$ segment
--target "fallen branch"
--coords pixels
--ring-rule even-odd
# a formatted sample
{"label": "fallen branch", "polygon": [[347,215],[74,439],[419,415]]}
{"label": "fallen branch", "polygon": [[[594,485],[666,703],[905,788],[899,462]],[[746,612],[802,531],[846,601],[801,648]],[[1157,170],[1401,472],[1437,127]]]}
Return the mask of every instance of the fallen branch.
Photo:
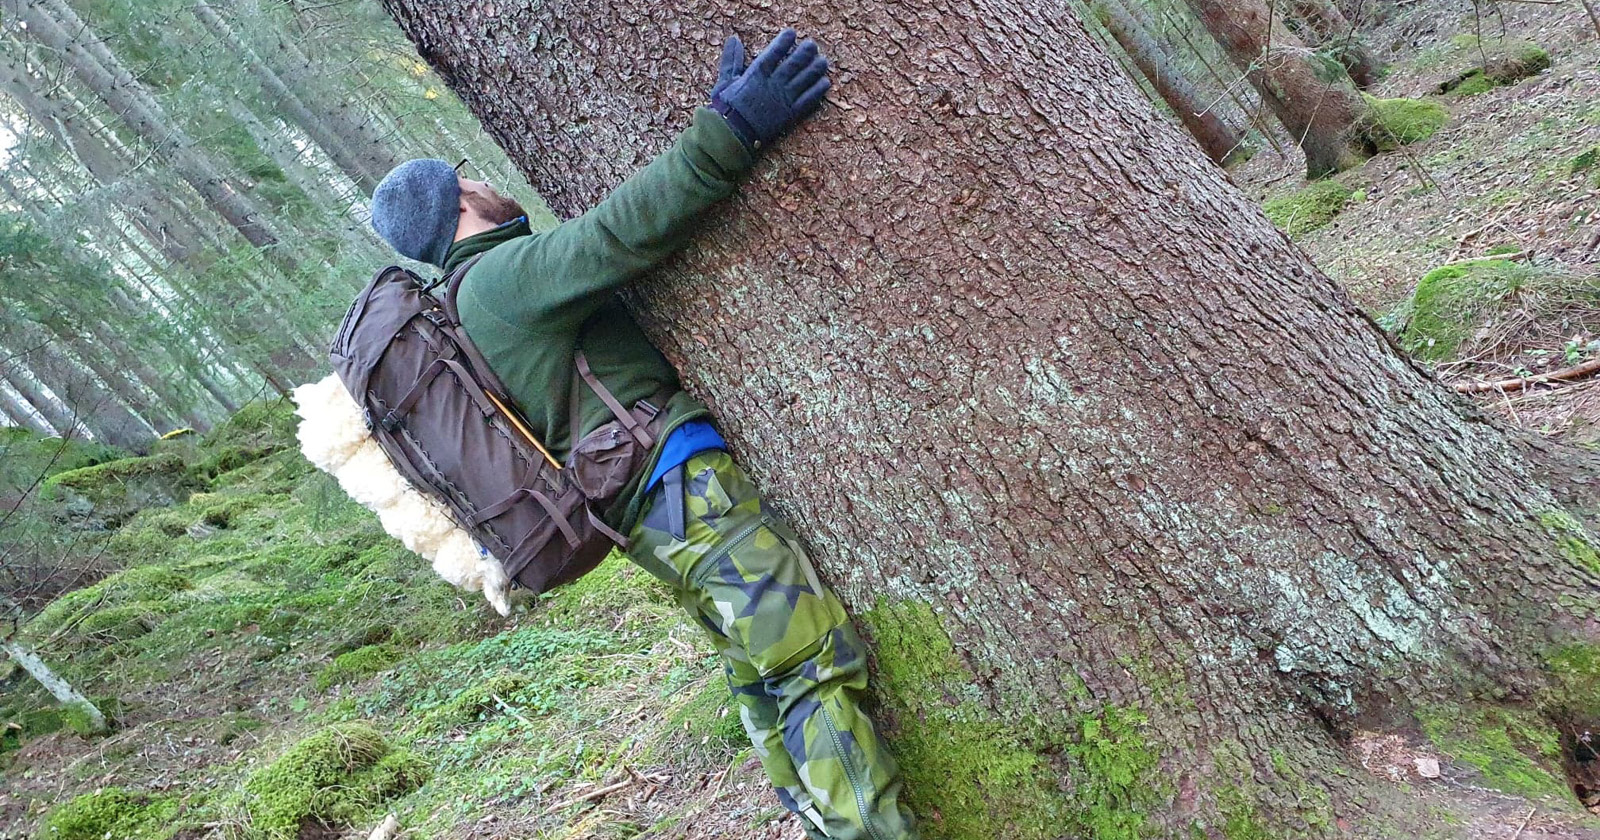
{"label": "fallen branch", "polygon": [[396,815],[390,812],[386,817],[381,824],[376,827],[369,836],[368,840],[391,840],[398,832],[400,827]]}
{"label": "fallen branch", "polygon": [[551,806],[539,815],[546,816],[573,805],[600,798],[628,787],[637,783],[659,783],[663,777],[642,775],[635,772],[630,768],[624,768],[629,775],[620,781],[588,792],[576,797],[561,802]]}
{"label": "fallen branch", "polygon": [[1576,366],[1544,374],[1487,382],[1467,382],[1457,383],[1452,386],[1457,393],[1472,394],[1495,392],[1507,393],[1521,390],[1531,385],[1561,381],[1569,381],[1585,377],[1600,371],[1600,359],[1595,359]]}

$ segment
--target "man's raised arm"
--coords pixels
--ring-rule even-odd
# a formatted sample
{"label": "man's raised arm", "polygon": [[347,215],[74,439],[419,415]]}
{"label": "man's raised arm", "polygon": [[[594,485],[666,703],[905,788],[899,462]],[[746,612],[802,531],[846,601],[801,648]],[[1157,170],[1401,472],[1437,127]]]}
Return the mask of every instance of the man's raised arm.
{"label": "man's raised arm", "polygon": [[712,89],[711,106],[696,109],[692,123],[670,148],[618,187],[596,207],[552,230],[509,245],[507,270],[499,276],[517,278],[524,287],[506,291],[501,315],[509,320],[564,308],[574,317],[585,318],[608,301],[610,292],[667,257],[683,244],[698,216],[734,191],[740,178],[753,166],[755,153],[773,143],[819,105],[829,86],[827,62],[811,39],[797,44],[794,30],[785,30],[746,68],[742,42],[734,35],[725,43],[717,85]]}

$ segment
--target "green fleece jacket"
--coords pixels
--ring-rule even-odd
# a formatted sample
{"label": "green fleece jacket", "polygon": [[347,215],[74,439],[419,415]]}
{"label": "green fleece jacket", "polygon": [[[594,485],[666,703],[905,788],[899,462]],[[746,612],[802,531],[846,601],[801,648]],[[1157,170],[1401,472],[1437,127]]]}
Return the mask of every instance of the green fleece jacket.
{"label": "green fleece jacket", "polygon": [[[701,107],[673,146],[618,187],[595,208],[546,232],[532,233],[525,219],[454,243],[443,267],[448,272],[476,254],[484,254],[462,280],[456,301],[463,327],[515,400],[542,443],[563,462],[573,442],[614,417],[586,384],[579,387],[581,430],[569,429],[575,351],[582,348],[595,375],[625,406],[679,385],[677,374],[625,310],[616,293],[620,287],[672,254],[694,230],[696,218],[733,191],[754,160],[720,115]],[[667,405],[669,419],[639,478],[626,488],[604,518],[625,535],[632,528],[644,500],[643,477],[649,473],[668,434],[684,422],[708,414],[702,404],[680,391]]]}

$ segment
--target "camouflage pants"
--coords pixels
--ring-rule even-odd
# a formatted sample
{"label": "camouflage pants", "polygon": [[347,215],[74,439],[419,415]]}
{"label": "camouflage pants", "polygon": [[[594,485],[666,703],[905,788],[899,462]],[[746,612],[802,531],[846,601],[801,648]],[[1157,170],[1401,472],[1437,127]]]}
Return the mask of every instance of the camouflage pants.
{"label": "camouflage pants", "polygon": [[707,629],[723,660],[734,702],[756,751],[784,806],[799,815],[811,838],[898,840],[916,837],[910,813],[899,804],[899,772],[858,703],[868,682],[864,648],[837,598],[822,585],[792,530],[763,505],[750,479],[724,451],[708,451],[692,457],[685,466],[685,540],[672,536],[665,494],[672,485],[664,481],[655,490],[630,538],[633,561],[674,587],[684,608]]}

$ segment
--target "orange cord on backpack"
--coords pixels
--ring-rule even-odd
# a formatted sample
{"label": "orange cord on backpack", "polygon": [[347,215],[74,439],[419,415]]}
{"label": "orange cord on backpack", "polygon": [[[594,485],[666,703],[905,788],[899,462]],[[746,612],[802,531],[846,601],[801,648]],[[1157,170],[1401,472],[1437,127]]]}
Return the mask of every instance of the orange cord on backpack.
{"label": "orange cord on backpack", "polygon": [[515,428],[540,452],[553,468],[559,471],[563,467],[539,442],[527,427],[521,422],[520,418],[505,405],[489,390],[485,388],[485,393],[489,398],[501,411]]}

